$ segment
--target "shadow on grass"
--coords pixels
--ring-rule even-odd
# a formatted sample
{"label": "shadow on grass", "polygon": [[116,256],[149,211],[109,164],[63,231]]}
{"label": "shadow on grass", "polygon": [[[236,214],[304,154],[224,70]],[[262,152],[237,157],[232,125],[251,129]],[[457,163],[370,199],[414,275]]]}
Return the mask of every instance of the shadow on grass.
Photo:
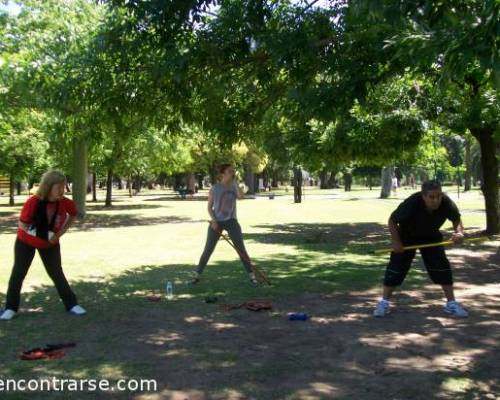
{"label": "shadow on grass", "polygon": [[9,211],[9,212],[0,211],[0,234],[9,234],[16,233],[18,228],[19,212],[13,212]]}
{"label": "shadow on grass", "polygon": [[388,247],[390,244],[389,240],[390,236],[386,226],[378,223],[330,223],[326,224],[308,223],[294,223],[290,224],[264,225],[252,226],[263,230],[263,233],[244,233],[245,239],[251,240],[262,243],[290,245],[313,251],[339,253],[351,253],[368,255],[370,251],[380,248]]}
{"label": "shadow on grass", "polygon": [[484,208],[482,209],[478,209],[462,208],[462,212],[467,213],[475,214],[479,213],[480,214],[485,214],[486,213]]}
{"label": "shadow on grass", "polygon": [[87,203],[87,211],[105,211],[128,210],[132,210],[153,209],[164,208],[169,207],[164,205],[140,204],[124,204],[114,205],[111,207],[107,207],[101,204],[93,203]]}
{"label": "shadow on grass", "polygon": [[108,214],[88,213],[84,219],[78,222],[75,226],[74,230],[85,231],[99,229],[129,227],[140,226],[157,225],[171,223],[186,223],[188,222],[193,223],[204,222],[201,220],[194,220],[190,218],[173,216],[151,217],[138,216],[134,214]]}
{"label": "shadow on grass", "polygon": [[19,213],[15,211],[0,211],[0,221],[4,218],[8,218],[13,216],[17,216]]}
{"label": "shadow on grass", "polygon": [[[364,258],[348,261],[317,262],[312,252],[297,255],[275,254],[270,258],[254,259],[255,263],[268,274],[274,286],[251,287],[239,261],[210,263],[200,284],[193,286],[187,284],[194,266],[185,264],[137,267],[115,276],[86,278],[71,285],[90,314],[80,319],[65,315],[54,288],[44,286],[24,295],[22,312],[17,320],[1,325],[0,335],[3,345],[0,360],[2,376],[34,379],[43,377],[74,378],[106,378],[112,381],[129,378],[157,379],[159,399],[187,398],[206,399],[254,398],[258,399],[351,398],[362,399],[397,398],[424,399],[430,394],[443,393],[443,383],[466,377],[482,384],[482,389],[475,387],[466,390],[470,398],[484,396],[496,379],[499,334],[494,323],[499,307],[494,302],[470,321],[440,322],[441,313],[412,311],[407,307],[384,321],[371,318],[374,294],[364,292],[380,285],[383,268],[376,259]],[[26,363],[17,359],[20,351],[48,343],[76,341],[77,347],[68,351],[65,359]],[[215,304],[207,304],[202,300],[209,295],[219,296],[220,302],[237,303],[254,298],[265,298],[273,301],[274,312],[253,313],[247,310],[223,311]],[[152,303],[145,299],[145,294],[162,293],[167,280],[174,282],[175,300]],[[419,287],[426,291],[424,273],[413,270],[404,288]],[[95,399],[141,399],[141,393],[97,393]],[[81,399],[81,393],[37,393],[37,399]],[[286,313],[299,310],[310,313],[313,317],[309,322],[289,322]],[[494,265],[499,254],[483,246],[483,263]],[[490,276],[490,283],[500,281],[498,268]],[[413,300],[408,296],[400,295],[401,303]],[[471,354],[466,360],[460,352]]]}
{"label": "shadow on grass", "polygon": [[[9,208],[18,207],[22,205],[21,203],[16,203],[12,206],[7,203],[8,204],[2,203],[4,204],[0,203],[0,209],[5,208]],[[1,200],[1,195],[0,198]]]}
{"label": "shadow on grass", "polygon": [[180,195],[176,195],[172,194],[174,195],[168,195],[145,199],[144,201],[205,201],[205,203],[208,199],[208,196],[201,196],[196,195],[191,197],[189,195],[184,198],[183,199]]}

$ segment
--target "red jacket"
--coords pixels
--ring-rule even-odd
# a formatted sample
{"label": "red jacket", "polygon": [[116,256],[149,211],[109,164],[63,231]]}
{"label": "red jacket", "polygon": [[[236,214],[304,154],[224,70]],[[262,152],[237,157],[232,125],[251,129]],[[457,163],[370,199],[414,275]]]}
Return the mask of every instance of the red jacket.
{"label": "red jacket", "polygon": [[[55,219],[53,232],[56,234],[61,231],[70,216],[77,216],[77,208],[75,202],[70,199],[63,197],[59,202],[57,215]],[[36,211],[40,199],[36,196],[32,196],[27,200],[22,209],[20,216],[20,221],[28,225],[33,224]],[[19,227],[17,234],[18,239],[31,246],[37,248],[48,248],[50,245],[49,241],[44,240],[39,237],[30,235]],[[48,220],[51,220],[56,208],[56,202],[49,202],[47,206],[47,212]]]}

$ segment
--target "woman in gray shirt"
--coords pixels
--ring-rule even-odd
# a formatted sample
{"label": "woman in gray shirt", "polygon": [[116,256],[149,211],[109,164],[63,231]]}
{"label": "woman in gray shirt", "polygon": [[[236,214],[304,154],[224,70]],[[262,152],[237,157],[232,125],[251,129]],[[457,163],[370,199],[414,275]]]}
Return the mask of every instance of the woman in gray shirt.
{"label": "woman in gray shirt", "polygon": [[208,212],[211,218],[210,225],[208,231],[206,244],[196,270],[196,275],[192,282],[194,284],[198,283],[211,255],[214,250],[223,230],[227,231],[231,239],[238,250],[238,253],[252,284],[256,285],[257,281],[252,269],[252,266],[244,245],[241,228],[237,220],[236,213],[236,200],[242,198],[243,196],[235,181],[235,171],[231,164],[224,164],[219,167],[220,181],[210,189],[208,199]]}

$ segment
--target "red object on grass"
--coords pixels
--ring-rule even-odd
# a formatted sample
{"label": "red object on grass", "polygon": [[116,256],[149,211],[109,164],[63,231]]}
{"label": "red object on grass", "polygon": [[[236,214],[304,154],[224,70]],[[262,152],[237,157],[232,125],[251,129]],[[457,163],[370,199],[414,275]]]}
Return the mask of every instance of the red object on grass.
{"label": "red object on grass", "polygon": [[19,357],[23,360],[31,361],[35,360],[46,359],[60,359],[64,357],[65,356],[65,352],[60,350],[56,351],[50,350],[51,351],[47,351],[45,350],[42,349],[38,350],[30,351],[22,353],[21,357]]}
{"label": "red object on grass", "polygon": [[30,361],[44,359],[59,359],[63,358],[66,354],[66,353],[60,349],[74,347],[77,345],[74,343],[62,343],[58,344],[49,344],[44,348],[35,348],[22,353],[19,359]]}

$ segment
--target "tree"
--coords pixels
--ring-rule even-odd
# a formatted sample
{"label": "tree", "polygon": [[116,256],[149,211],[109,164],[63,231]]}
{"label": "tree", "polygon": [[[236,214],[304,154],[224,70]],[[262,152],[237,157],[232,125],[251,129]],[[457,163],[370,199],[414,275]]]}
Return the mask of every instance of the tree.
{"label": "tree", "polygon": [[0,173],[9,176],[10,182],[10,193],[9,204],[14,205],[15,185],[15,181],[27,178],[32,170],[44,159],[48,147],[45,142],[43,133],[37,130],[33,125],[40,116],[33,112],[25,112],[12,115],[0,114]]}
{"label": "tree", "polygon": [[95,88],[89,84],[93,71],[93,54],[87,50],[103,14],[103,8],[90,1],[82,0],[67,2],[48,0],[43,2],[24,0],[16,2],[21,6],[21,13],[17,16],[9,18],[8,28],[5,32],[2,54],[8,67],[8,73],[4,74],[7,90],[5,94],[9,99],[9,106],[19,108],[32,108],[56,114],[58,118],[62,119],[72,142],[72,147],[66,150],[73,153],[72,160],[73,197],[77,203],[80,215],[85,215],[85,204],[87,172],[86,168],[88,139],[92,132],[93,113],[90,94]]}
{"label": "tree", "polygon": [[494,234],[500,232],[500,199],[499,194],[497,145],[500,139],[499,126],[500,117],[498,95],[500,87],[500,58],[499,54],[500,38],[498,32],[500,25],[500,4],[495,0],[478,0],[437,2],[426,0],[422,2],[392,0],[388,1],[360,1],[352,5],[353,15],[357,20],[365,21],[365,25],[384,26],[387,31],[385,35],[372,41],[375,46],[385,43],[390,55],[380,64],[387,70],[397,73],[405,69],[425,74],[430,77],[436,77],[434,84],[442,101],[435,109],[434,116],[439,122],[451,127],[459,125],[461,135],[468,130],[478,141],[481,146],[484,194],[486,210],[487,232]]}

